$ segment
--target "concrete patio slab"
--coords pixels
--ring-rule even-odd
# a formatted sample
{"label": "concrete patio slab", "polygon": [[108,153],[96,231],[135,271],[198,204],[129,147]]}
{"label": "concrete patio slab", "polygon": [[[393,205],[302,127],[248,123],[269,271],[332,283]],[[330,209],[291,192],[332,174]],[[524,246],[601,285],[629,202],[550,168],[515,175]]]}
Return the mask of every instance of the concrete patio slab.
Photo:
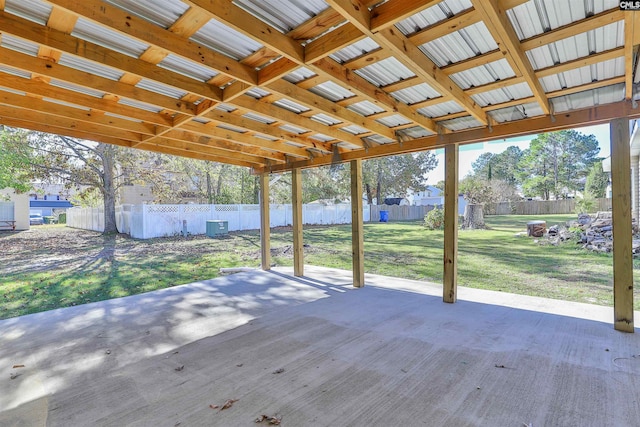
{"label": "concrete patio slab", "polygon": [[[244,426],[250,426],[261,415],[282,417],[282,426],[552,426],[637,426],[640,419],[640,335],[617,332],[612,327],[612,308],[464,288],[459,289],[459,303],[443,304],[440,285],[367,274],[364,289],[351,288],[351,272],[305,265],[305,277],[293,278],[290,269],[248,272],[144,294],[0,321],[0,426]],[[232,399],[230,408],[220,409]]]}

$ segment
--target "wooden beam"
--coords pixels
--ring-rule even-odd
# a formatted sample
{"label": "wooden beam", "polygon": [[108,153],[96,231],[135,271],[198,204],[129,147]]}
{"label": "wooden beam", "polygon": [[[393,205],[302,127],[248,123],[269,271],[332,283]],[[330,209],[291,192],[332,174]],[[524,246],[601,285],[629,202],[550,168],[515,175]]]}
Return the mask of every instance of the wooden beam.
{"label": "wooden beam", "polygon": [[328,148],[321,141],[310,139],[308,134],[298,134],[286,131],[270,124],[263,123],[258,121],[243,117],[239,115],[220,110],[213,110],[206,114],[204,117],[220,123],[225,123],[237,128],[247,130],[261,134],[267,135],[302,145],[308,148],[315,148],[327,150]]}
{"label": "wooden beam", "polygon": [[394,27],[379,29],[370,27],[370,22],[377,9],[384,8],[389,11],[386,19],[394,15],[388,23],[396,19],[403,19],[404,13],[414,14],[423,8],[431,5],[432,1],[416,0],[395,0],[385,3],[370,13],[361,1],[339,0],[327,0],[329,4],[365,34],[384,48],[392,52],[394,57],[441,94],[451,96],[482,124],[487,124],[486,115],[478,105],[430,59],[400,31]]}
{"label": "wooden beam", "polygon": [[3,62],[9,64],[15,68],[80,86],[134,100],[151,105],[156,106],[172,111],[191,115],[195,115],[195,108],[193,104],[120,82],[68,67],[2,47],[0,47],[0,56]]}
{"label": "wooden beam", "polygon": [[[340,130],[337,128],[331,127],[283,108],[275,106],[267,102],[255,99],[249,96],[242,96],[233,101],[233,105],[244,108],[277,120],[282,120],[327,136],[335,138],[338,141],[343,141],[358,146],[362,145],[361,139],[356,136]],[[323,150],[328,152],[332,152],[331,145],[315,140],[314,148]]]}
{"label": "wooden beam", "polygon": [[[125,55],[70,35],[65,32],[50,28],[46,28],[31,21],[0,11],[0,28],[7,33],[59,51],[84,58],[88,60],[133,74],[141,78],[152,80],[204,97],[220,101],[222,92],[219,88],[195,80],[174,72],[161,68],[142,60]],[[61,10],[55,6],[53,10]]]}
{"label": "wooden beam", "polygon": [[535,71],[536,77],[540,78],[568,71],[575,70],[579,68],[621,57],[625,55],[624,47],[620,47],[593,54],[548,67],[543,68]]}
{"label": "wooden beam", "polygon": [[449,75],[491,63],[503,59],[507,53],[507,50],[496,49],[491,51],[445,66],[441,69],[445,74]]}
{"label": "wooden beam", "polygon": [[349,89],[357,95],[362,96],[384,109],[400,114],[416,124],[434,132],[437,132],[435,122],[429,118],[422,115],[416,111],[417,107],[411,106],[397,100],[381,89],[373,85],[357,74],[328,57],[317,63],[311,68],[318,73],[325,73],[327,76],[345,83]]}
{"label": "wooden beam", "polygon": [[1,73],[0,86],[27,93],[31,95],[50,98],[88,108],[94,110],[116,114],[120,116],[154,124],[165,128],[171,126],[173,121],[169,114],[151,112],[119,103],[116,101],[105,98],[98,98],[78,92],[50,85],[40,79],[28,79],[4,73]]}
{"label": "wooden beam", "polygon": [[635,21],[634,17],[634,13],[626,13],[624,19],[625,30],[624,33],[624,44],[625,66],[625,99],[631,100],[633,96],[633,85],[635,58],[634,52],[635,52],[633,43],[634,33],[634,25]]}
{"label": "wooden beam", "polygon": [[301,169],[297,168],[291,171],[292,177],[292,217],[293,239],[294,276],[304,276],[304,257],[303,240],[302,195],[302,176]]}
{"label": "wooden beam", "polygon": [[353,286],[359,288],[364,286],[364,238],[363,215],[362,164],[362,160],[352,160],[350,164],[351,190],[351,212],[352,234],[352,258],[353,280]]}
{"label": "wooden beam", "polygon": [[521,49],[525,51],[529,50],[557,41],[601,27],[624,19],[624,14],[630,12],[624,12],[616,7],[592,16],[557,28],[529,38],[525,39],[520,42]]}
{"label": "wooden beam", "polygon": [[525,82],[524,78],[520,76],[515,76],[507,78],[501,80],[497,80],[483,85],[477,86],[472,87],[464,90],[465,94],[472,95],[483,93],[517,84]]}
{"label": "wooden beam", "polygon": [[148,44],[212,68],[223,74],[250,84],[257,84],[257,74],[256,70],[215,51],[162,28],[151,22],[147,21],[121,9],[98,0],[84,0],[80,3],[76,0],[48,0],[49,3],[56,5],[73,13],[127,35]]}
{"label": "wooden beam", "polygon": [[616,330],[627,332],[634,332],[633,280],[632,229],[630,194],[631,196],[630,170],[629,118],[619,118],[611,121],[610,128],[611,154],[612,207],[613,227],[613,282],[614,304],[614,326]]}
{"label": "wooden beam", "polygon": [[197,142],[201,137],[210,138],[215,137],[228,141],[266,149],[274,151],[280,154],[286,154],[303,158],[309,158],[310,154],[306,149],[289,145],[282,140],[273,141],[258,137],[248,131],[243,133],[233,131],[216,126],[216,123],[212,122],[205,124],[194,121],[184,124],[179,128],[164,135],[167,137]]}
{"label": "wooden beam", "polygon": [[328,56],[366,37],[360,30],[350,23],[348,23],[312,41],[305,46],[304,51],[304,62],[311,63]]}
{"label": "wooden beam", "polygon": [[260,231],[261,253],[261,268],[266,271],[271,269],[270,238],[270,208],[269,185],[270,174],[266,173],[259,174],[260,195],[259,199],[260,207]]}
{"label": "wooden beam", "polygon": [[273,50],[279,54],[288,58],[294,61],[300,62],[304,60],[304,54],[302,45],[298,42],[288,36],[283,34],[275,28],[229,1],[227,0],[189,0],[188,3],[200,8],[210,14],[210,16],[241,33],[257,41]]}
{"label": "wooden beam", "polygon": [[[369,19],[370,23],[369,27],[372,32],[376,32],[394,25],[396,23],[417,13],[441,2],[443,0],[390,0],[371,10],[371,16]],[[365,6],[364,10],[368,10]]]}
{"label": "wooden beam", "polygon": [[464,144],[491,141],[512,137],[530,135],[539,133],[607,123],[612,119],[621,117],[640,118],[640,108],[634,108],[630,102],[622,101],[615,103],[602,105],[585,109],[558,113],[554,117],[543,116],[514,121],[502,124],[494,124],[491,129],[485,127],[425,137],[398,143],[392,143],[371,147],[366,150],[356,150],[342,153],[340,159],[336,160],[334,156],[328,155],[314,158],[308,161],[293,162],[285,166],[274,166],[268,170],[274,172],[280,172],[289,170],[294,167],[299,168],[315,167],[333,164],[337,161],[344,162],[359,159],[365,159],[417,152],[437,148],[441,148],[453,143]]}
{"label": "wooden beam", "polygon": [[306,90],[300,88],[295,85],[284,80],[279,80],[270,84],[267,88],[269,91],[277,93],[284,97],[294,100],[298,103],[338,119],[345,122],[345,125],[352,124],[362,127],[385,137],[393,139],[395,138],[394,132],[385,126],[344,107],[338,105],[334,102]]}
{"label": "wooden beam", "polygon": [[510,21],[506,14],[506,10],[500,8],[496,3],[477,0],[471,1],[482,17],[484,22],[501,50],[506,50],[508,57],[516,75],[521,76],[526,81],[544,114],[549,114],[551,110],[549,102],[544,90],[534,72],[530,62],[521,46],[517,35]]}
{"label": "wooden beam", "polygon": [[444,263],[443,286],[443,301],[449,303],[455,303],[457,299],[457,267],[458,245],[458,174],[459,167],[458,154],[458,144],[450,144],[445,146],[445,184],[444,188],[445,192],[444,211],[445,218],[444,241]]}
{"label": "wooden beam", "polygon": [[481,16],[474,8],[470,8],[458,14],[429,26],[407,36],[410,41],[416,45],[420,45],[444,36],[481,21]]}

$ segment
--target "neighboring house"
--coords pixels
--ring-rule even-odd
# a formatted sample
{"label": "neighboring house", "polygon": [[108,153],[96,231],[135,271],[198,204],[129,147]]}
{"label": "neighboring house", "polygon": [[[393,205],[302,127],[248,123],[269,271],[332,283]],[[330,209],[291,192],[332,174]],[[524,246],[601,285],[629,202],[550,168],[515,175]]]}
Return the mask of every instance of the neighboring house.
{"label": "neighboring house", "polygon": [[29,204],[29,210],[31,214],[39,214],[44,217],[48,216],[52,216],[58,213],[66,211],[66,209],[73,207],[73,204],[67,200],[58,200],[53,197],[49,195],[44,198],[45,199],[39,200],[30,199]]}
{"label": "neighboring house", "polygon": [[[439,188],[432,186],[427,186],[425,190],[411,194],[408,197],[411,205],[420,205],[424,206],[428,205],[433,206],[444,206],[444,192]],[[467,202],[461,193],[458,197],[458,211],[461,216],[464,212]]]}

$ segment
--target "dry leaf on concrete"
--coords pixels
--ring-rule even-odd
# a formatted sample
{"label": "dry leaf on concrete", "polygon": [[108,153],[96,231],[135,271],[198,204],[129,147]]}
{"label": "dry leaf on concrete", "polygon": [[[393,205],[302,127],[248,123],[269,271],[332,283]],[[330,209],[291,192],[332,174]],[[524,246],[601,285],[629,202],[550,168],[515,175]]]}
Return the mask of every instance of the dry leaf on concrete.
{"label": "dry leaf on concrete", "polygon": [[223,410],[230,408],[238,399],[228,399],[222,406],[220,409],[220,411]]}

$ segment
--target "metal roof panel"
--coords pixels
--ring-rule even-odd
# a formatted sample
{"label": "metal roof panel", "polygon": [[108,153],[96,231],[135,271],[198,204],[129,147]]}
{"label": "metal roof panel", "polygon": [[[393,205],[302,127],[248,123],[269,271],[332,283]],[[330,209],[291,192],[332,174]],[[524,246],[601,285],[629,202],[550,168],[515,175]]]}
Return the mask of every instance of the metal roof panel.
{"label": "metal roof panel", "polygon": [[152,80],[146,79],[141,79],[135,86],[149,91],[167,96],[172,98],[179,99],[187,95],[187,92],[175,88]]}
{"label": "metal roof panel", "polygon": [[342,49],[330,55],[330,57],[340,63],[342,63],[350,60],[377,49],[380,47],[379,45],[370,38],[367,37]]}
{"label": "metal roof panel", "polygon": [[434,98],[437,98],[441,96],[439,92],[438,92],[426,83],[423,83],[418,85],[412,86],[408,88],[397,91],[392,92],[391,95],[396,99],[402,102],[410,105],[419,102]]}
{"label": "metal roof panel", "polygon": [[100,25],[96,25],[85,18],[79,17],[71,34],[76,37],[82,39],[135,58],[139,58],[149,47],[149,45],[119,32]]}
{"label": "metal roof panel", "polygon": [[117,81],[125,74],[121,71],[92,61],[90,61],[78,56],[62,53],[58,63],[61,65],[74,69],[112,80]]}
{"label": "metal roof panel", "polygon": [[217,71],[191,60],[186,59],[174,54],[169,54],[157,65],[162,68],[178,73],[202,82],[207,82],[212,78],[219,74]]}
{"label": "metal roof panel", "polygon": [[13,36],[9,34],[2,33],[0,36],[0,46],[22,53],[29,55],[34,57],[38,55],[39,47],[38,45],[29,41],[19,38]]}
{"label": "metal roof panel", "polygon": [[566,96],[550,99],[555,112],[562,112],[575,109],[588,108],[592,107],[596,105],[601,105],[620,101],[624,100],[625,94],[624,84],[618,84],[592,90],[589,90]]}
{"label": "metal roof panel", "polygon": [[503,80],[514,76],[516,75],[506,59],[502,59],[485,65],[468,69],[451,75],[451,79],[463,89],[467,89],[471,87],[476,87],[496,81]]}
{"label": "metal roof panel", "polygon": [[191,36],[191,40],[208,47],[220,53],[238,61],[247,57],[256,51],[263,47],[263,45],[250,38],[230,27],[212,18],[194,34]]}
{"label": "metal roof panel", "polygon": [[414,33],[449,18],[473,7],[471,1],[467,0],[447,0],[439,3],[397,23],[396,26],[406,35]]}
{"label": "metal roof panel", "polygon": [[4,11],[34,22],[42,25],[46,24],[51,13],[52,7],[50,4],[36,0],[5,0]]}
{"label": "metal roof panel", "polygon": [[499,48],[486,26],[483,22],[480,22],[426,43],[420,46],[420,49],[433,61],[440,67],[467,59]]}
{"label": "metal roof panel", "polygon": [[349,106],[348,109],[352,110],[366,117],[373,114],[380,113],[385,111],[384,109],[371,102],[367,101],[363,101],[361,102],[355,103]]}
{"label": "metal roof panel", "polygon": [[232,2],[285,34],[306,21],[312,18],[327,8],[327,3],[323,0],[235,0]]}
{"label": "metal roof panel", "polygon": [[451,114],[458,113],[464,111],[464,109],[457,102],[453,101],[447,101],[449,102],[444,102],[431,106],[418,109],[418,113],[431,118],[438,117],[442,117]]}
{"label": "metal roof panel", "polygon": [[169,0],[102,0],[107,3],[111,4],[143,19],[164,28],[168,28],[183,14],[189,9],[189,6],[181,1]]}
{"label": "metal roof panel", "polygon": [[355,71],[359,75],[377,86],[383,86],[405,79],[415,76],[415,74],[396,59],[391,57]]}

